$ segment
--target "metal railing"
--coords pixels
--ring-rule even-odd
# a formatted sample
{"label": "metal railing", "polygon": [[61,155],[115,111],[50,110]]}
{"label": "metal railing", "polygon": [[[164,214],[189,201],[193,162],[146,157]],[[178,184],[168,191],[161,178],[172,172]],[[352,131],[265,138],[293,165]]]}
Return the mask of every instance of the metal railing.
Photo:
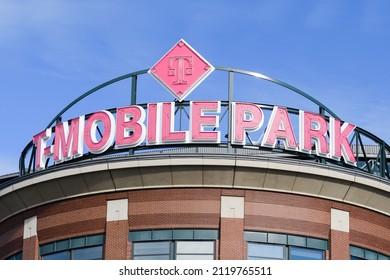
{"label": "metal railing", "polygon": [[[288,153],[300,158],[309,159],[323,164],[332,163],[359,169],[366,172],[385,178],[390,179],[390,146],[383,141],[383,140],[362,128],[356,127],[352,136],[349,140],[358,163],[357,167],[352,167],[342,162],[337,162],[331,159],[316,156],[315,154],[305,154],[293,151],[282,150],[275,147],[274,149],[253,145],[249,132],[247,135],[250,148],[276,153]],[[304,97],[318,107],[318,111],[324,118],[329,119],[329,117],[339,118],[336,114],[323,104],[308,94],[286,83],[269,77],[259,73],[237,69],[222,67],[214,67],[218,71],[226,72],[228,77],[227,100],[221,102],[222,111],[220,118],[220,123],[226,123],[226,127],[221,129],[221,135],[225,135],[225,139],[219,144],[214,145],[218,147],[226,147],[230,153],[234,153],[236,148],[231,141],[231,134],[228,129],[231,127],[232,117],[231,111],[234,98],[234,79],[235,75],[245,75],[264,80],[276,84]],[[54,129],[54,125],[62,122],[63,115],[76,104],[90,95],[108,86],[123,80],[131,79],[131,105],[137,105],[138,77],[147,73],[147,69],[124,75],[106,82],[90,90],[78,97],[57,114],[46,127]],[[31,141],[22,151],[19,162],[19,177],[35,172],[35,147]],[[161,149],[166,149],[166,146],[148,146],[141,144],[140,146],[127,150],[117,150],[112,147],[107,150],[104,154],[106,155],[118,153],[125,153],[130,156],[139,152],[151,151]],[[184,121],[189,119],[189,112],[188,108],[190,103],[187,101],[179,102],[175,102],[176,107],[175,116],[178,120],[180,127]],[[298,115],[300,110],[287,107],[289,114]],[[76,161],[97,156],[87,153],[83,157],[71,161]],[[260,104],[264,110],[272,110],[273,105],[262,105]],[[47,160],[46,168],[54,163]],[[138,105],[146,109],[147,104]],[[116,107],[108,111],[115,113]],[[176,149],[182,146],[177,144]],[[87,119],[91,115],[85,115]],[[171,144],[168,148],[172,148]]]}

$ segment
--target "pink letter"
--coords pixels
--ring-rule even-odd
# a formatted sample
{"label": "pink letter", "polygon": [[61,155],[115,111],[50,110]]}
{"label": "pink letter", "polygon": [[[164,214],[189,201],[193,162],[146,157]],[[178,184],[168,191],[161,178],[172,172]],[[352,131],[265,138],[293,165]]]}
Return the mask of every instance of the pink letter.
{"label": "pink letter", "polygon": [[46,159],[50,157],[51,155],[51,147],[53,146],[46,147],[46,143],[50,138],[52,133],[51,132],[51,128],[48,128],[33,137],[32,141],[35,146],[36,146],[35,161],[35,169],[37,170],[41,170],[45,168],[46,163]]}
{"label": "pink letter", "polygon": [[174,129],[174,102],[170,102],[172,103],[162,103],[162,139],[161,139],[163,143],[181,142],[186,143],[187,141],[187,131],[173,131]]}
{"label": "pink letter", "polygon": [[316,152],[317,155],[326,157],[328,153],[328,143],[326,138],[327,130],[327,123],[325,119],[321,115],[317,114],[300,111],[299,117],[300,119],[300,141],[299,146],[301,151],[307,153],[311,154],[312,150],[312,140],[316,141],[315,142]]}
{"label": "pink letter", "polygon": [[[102,153],[106,151],[112,144],[114,139],[115,133],[115,120],[113,115],[109,112],[104,110],[95,113],[86,121],[85,125],[84,134],[84,138],[85,144],[92,154],[97,154]],[[104,129],[103,134],[99,141],[96,136],[97,128],[100,121],[103,125]]]}
{"label": "pink letter", "polygon": [[263,113],[260,107],[254,104],[248,103],[240,103],[232,102],[232,129],[231,127],[232,134],[232,138],[231,140],[232,144],[245,145],[246,141],[245,133],[251,131],[257,131],[262,125],[264,120],[263,117]]}
{"label": "pink letter", "polygon": [[54,154],[54,160],[56,164],[65,160],[69,160],[74,157],[78,157],[83,155],[83,146],[82,139],[84,124],[84,116],[82,116],[71,120],[70,129],[68,122],[60,123],[55,126]]}
{"label": "pink letter", "polygon": [[191,141],[198,142],[207,142],[220,143],[220,131],[204,131],[204,128],[207,127],[215,128],[219,127],[219,116],[210,116],[203,114],[209,112],[220,113],[220,101],[209,101],[199,102],[191,101],[190,104],[191,116],[190,131],[191,137]]}
{"label": "pink letter", "polygon": [[146,144],[149,145],[158,145],[160,142],[159,136],[160,134],[160,127],[161,119],[160,121],[161,107],[161,103],[156,103],[152,104],[148,104],[148,112],[147,127],[147,131]]}
{"label": "pink letter", "polygon": [[356,166],[357,162],[349,142],[348,139],[349,135],[353,132],[356,127],[357,126],[344,122],[341,127],[341,121],[337,119],[330,117],[330,153],[331,157],[337,160],[340,160],[342,154],[344,161],[349,164]]}
{"label": "pink letter", "polygon": [[275,148],[277,139],[280,139],[284,141],[285,148],[288,150],[297,150],[297,145],[296,140],[288,113],[287,108],[275,106],[273,110],[261,145],[268,147]]}
{"label": "pink letter", "polygon": [[145,111],[142,107],[134,105],[135,106],[130,106],[121,108],[117,108],[116,121],[116,142],[115,149],[135,147],[144,141],[146,132],[144,123],[145,117]]}

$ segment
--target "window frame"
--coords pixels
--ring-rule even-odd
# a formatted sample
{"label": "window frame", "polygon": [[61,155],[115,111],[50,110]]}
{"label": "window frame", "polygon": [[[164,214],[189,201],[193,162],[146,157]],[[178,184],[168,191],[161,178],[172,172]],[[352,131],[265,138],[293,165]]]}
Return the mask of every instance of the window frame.
{"label": "window frame", "polygon": [[50,260],[46,258],[57,254],[66,253],[68,257],[64,260],[79,260],[75,258],[75,251],[91,248],[92,249],[101,248],[101,257],[92,259],[95,260],[104,260],[104,254],[105,234],[103,233],[101,234],[97,234],[81,236],[77,236],[72,238],[64,239],[40,245],[39,248],[39,255],[42,260]]}
{"label": "window frame", "polygon": [[[178,239],[180,240],[170,240],[160,241],[156,240],[144,241],[137,241],[133,242],[132,251],[132,259],[135,260],[139,259],[139,257],[143,257],[164,256],[169,256],[169,260],[177,260],[177,256],[212,256],[212,259],[215,260],[216,254],[216,244],[215,240],[184,240]],[[154,243],[169,243],[169,254],[135,254],[135,247],[137,244]],[[198,242],[211,243],[212,245],[212,253],[208,254],[202,253],[178,253],[178,244],[182,243],[186,243],[187,242]],[[149,259],[152,260],[154,259]]]}
{"label": "window frame", "polygon": [[[288,251],[285,245],[281,244],[268,243],[260,242],[253,242],[249,241],[248,243],[247,241],[247,259],[254,260],[286,260],[288,256]],[[264,256],[257,256],[249,255],[250,245],[266,246],[271,248],[272,247],[279,247],[281,248],[283,253],[283,257],[281,258],[271,258]]]}
{"label": "window frame", "polygon": [[287,234],[288,233],[266,232],[244,231],[244,239],[247,243],[247,258],[249,259],[250,257],[254,258],[256,257],[249,254],[249,249],[250,244],[265,244],[272,245],[283,246],[285,251],[284,256],[283,256],[285,260],[291,260],[291,248],[301,248],[308,251],[313,250],[313,252],[320,252],[323,261],[326,257],[326,253],[325,253],[328,248],[328,240],[322,239],[306,236]]}

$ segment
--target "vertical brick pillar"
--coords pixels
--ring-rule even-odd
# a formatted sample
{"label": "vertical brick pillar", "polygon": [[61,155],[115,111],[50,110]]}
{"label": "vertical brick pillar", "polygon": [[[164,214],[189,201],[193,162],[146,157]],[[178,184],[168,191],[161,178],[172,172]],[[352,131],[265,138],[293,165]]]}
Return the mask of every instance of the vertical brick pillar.
{"label": "vertical brick pillar", "polygon": [[29,218],[24,221],[23,243],[23,254],[22,256],[23,260],[38,260],[39,258],[39,246],[37,232],[37,216],[34,216]]}
{"label": "vertical brick pillar", "polygon": [[128,255],[128,203],[128,199],[121,199],[117,200],[111,200],[107,201],[106,234],[105,249],[104,258],[107,260],[123,260],[127,259]]}
{"label": "vertical brick pillar", "polygon": [[244,224],[244,197],[222,196],[221,199],[221,220],[220,229],[219,256],[221,260],[239,260],[246,259],[244,247],[244,240],[243,236]]}
{"label": "vertical brick pillar", "polygon": [[349,244],[349,212],[336,209],[331,209],[331,221],[330,244],[330,259],[335,260],[345,260],[350,259]]}

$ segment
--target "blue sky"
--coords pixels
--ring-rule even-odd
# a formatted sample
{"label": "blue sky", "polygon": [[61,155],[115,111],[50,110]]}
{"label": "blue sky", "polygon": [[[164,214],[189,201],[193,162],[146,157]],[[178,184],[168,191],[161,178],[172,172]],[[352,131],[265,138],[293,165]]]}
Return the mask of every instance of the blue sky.
{"label": "blue sky", "polygon": [[[34,135],[42,131],[56,114],[71,101],[93,87],[118,76],[150,67],[180,39],[184,39],[213,65],[228,66],[262,73],[288,83],[308,93],[325,104],[344,120],[364,128],[390,143],[389,115],[390,93],[388,82],[390,75],[390,0],[302,0],[212,1],[208,0],[184,1],[64,0],[0,0],[0,84],[1,102],[0,175],[18,171],[18,159],[21,151]],[[76,116],[96,110],[111,108],[109,92],[123,91],[123,87],[117,86],[81,105],[79,111],[75,111]],[[296,100],[296,95],[275,96],[275,103],[288,106]],[[118,106],[122,106],[131,96],[123,94],[118,98]],[[153,87],[146,93],[153,97],[154,89],[163,90],[159,87]]]}

